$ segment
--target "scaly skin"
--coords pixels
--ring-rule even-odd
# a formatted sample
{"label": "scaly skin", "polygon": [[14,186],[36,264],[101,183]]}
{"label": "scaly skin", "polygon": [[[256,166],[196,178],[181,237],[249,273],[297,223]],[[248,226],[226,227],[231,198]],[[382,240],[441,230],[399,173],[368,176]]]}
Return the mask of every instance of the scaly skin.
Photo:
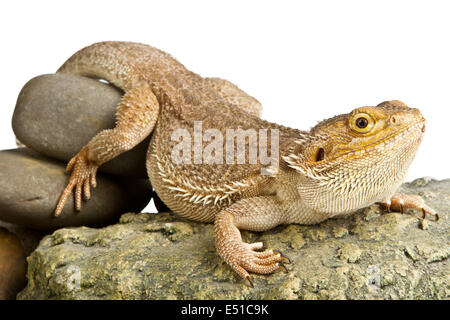
{"label": "scaly skin", "polygon": [[[259,119],[261,107],[257,100],[249,96],[227,81],[215,78],[203,78],[187,69],[166,53],[146,45],[120,42],[104,42],[91,45],[74,54],[58,71],[105,79],[124,90],[125,94],[118,107],[116,128],[99,132],[69,163],[68,169],[72,174],[56,208],[55,214],[60,215],[68,197],[75,188],[75,208],[80,211],[82,194],[89,200],[91,186],[95,186],[95,176],[98,166],[135,146],[147,136],[152,134],[146,160],[149,177],[158,195],[171,210],[184,217],[197,221],[214,222],[217,253],[240,275],[251,283],[249,272],[268,274],[285,267],[281,261],[288,261],[276,250],[257,251],[263,248],[262,243],[249,244],[242,241],[239,229],[263,231],[281,224],[314,224],[335,216],[348,214],[377,202],[383,203],[390,210],[418,209],[437,218],[436,212],[425,204],[421,198],[415,195],[394,194],[402,182],[409,166],[415,155],[425,130],[425,120],[417,109],[411,109],[399,101],[384,102],[375,107],[363,107],[321,122],[308,132],[285,127]],[[201,120],[203,131],[214,128],[225,137],[227,129],[268,129],[270,133],[279,130],[279,165],[270,167],[268,175],[261,175],[262,163],[228,164],[223,153],[223,164],[194,163],[190,164],[176,164],[172,158],[172,152],[179,142],[172,139],[173,131],[184,128],[193,137],[195,122]],[[195,154],[191,150],[191,155],[195,162]],[[267,149],[272,145],[269,139]]]}

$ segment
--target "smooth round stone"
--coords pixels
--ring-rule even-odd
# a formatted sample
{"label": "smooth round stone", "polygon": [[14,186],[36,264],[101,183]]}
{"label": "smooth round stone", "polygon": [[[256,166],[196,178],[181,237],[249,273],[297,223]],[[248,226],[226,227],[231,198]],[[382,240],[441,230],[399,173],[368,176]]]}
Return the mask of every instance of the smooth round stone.
{"label": "smooth round stone", "polygon": [[26,273],[27,269],[26,256],[25,252],[18,237],[6,229],[7,228],[0,227],[0,300],[10,300],[15,299],[17,293],[25,287],[26,283]]}
{"label": "smooth round stone", "polygon": [[152,190],[148,179],[117,177],[101,173],[97,173],[97,188],[91,188],[91,199],[82,203],[82,208],[80,212],[74,210],[73,192],[69,198],[60,216],[54,217],[53,213],[61,193],[67,183],[69,176],[65,171],[65,164],[56,160],[50,159],[27,148],[0,151],[0,220],[18,224],[35,229],[50,230],[70,226],[102,226],[116,222],[121,214],[125,212],[139,212],[146,206],[150,199]]}
{"label": "smooth round stone", "polygon": [[[123,92],[112,86],[90,78],[67,74],[49,74],[39,76],[32,79],[23,87],[18,98],[12,121],[13,130],[19,140],[28,147],[48,156],[67,162],[75,155],[99,132],[105,129],[109,129],[115,127],[115,115],[117,107]],[[145,165],[146,152],[149,142],[149,137],[133,149],[102,165],[99,170],[122,176],[147,177]]]}
{"label": "smooth round stone", "polygon": [[27,256],[33,251],[34,251],[43,237],[52,231],[47,231],[32,229],[16,224],[11,223],[0,220],[0,228],[4,228],[18,237],[23,248],[26,256]]}

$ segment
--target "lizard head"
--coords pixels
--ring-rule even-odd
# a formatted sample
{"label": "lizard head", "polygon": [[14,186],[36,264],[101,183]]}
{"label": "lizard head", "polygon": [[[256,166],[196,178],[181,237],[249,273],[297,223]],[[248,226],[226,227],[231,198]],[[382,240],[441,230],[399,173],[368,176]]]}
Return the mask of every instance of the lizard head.
{"label": "lizard head", "polygon": [[[402,182],[409,166],[415,155],[425,130],[425,120],[418,109],[410,108],[400,101],[386,101],[374,107],[362,107],[354,110],[348,114],[344,114],[322,121],[312,128],[308,139],[298,142],[289,155],[283,157],[288,166],[296,170],[300,175],[298,190],[303,198],[315,209],[337,214],[351,211],[371,204],[375,202],[388,200]],[[320,203],[316,199],[323,199]]]}

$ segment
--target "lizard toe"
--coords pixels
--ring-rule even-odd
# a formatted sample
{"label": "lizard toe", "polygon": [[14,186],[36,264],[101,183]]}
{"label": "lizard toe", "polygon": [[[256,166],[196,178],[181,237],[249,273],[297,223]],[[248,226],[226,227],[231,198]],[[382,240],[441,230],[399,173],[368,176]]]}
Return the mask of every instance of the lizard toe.
{"label": "lizard toe", "polygon": [[287,272],[286,267],[280,262],[288,260],[286,257],[282,256],[280,252],[268,249],[260,252],[254,251],[251,249],[256,247],[261,248],[261,244],[250,244],[242,243],[241,248],[235,252],[232,263],[229,263],[235,271],[244,279],[251,282],[249,272],[261,274],[269,274],[281,269]]}
{"label": "lizard toe", "polygon": [[96,185],[95,176],[97,171],[98,165],[95,164],[89,161],[87,157],[87,150],[85,146],[77,155],[72,158],[67,166],[67,171],[72,171],[67,185],[63,191],[58,202],[55,212],[55,216],[57,216],[61,213],[70,194],[74,191],[75,208],[76,212],[81,210],[82,201],[83,195],[85,200],[87,200],[91,198],[90,186],[95,187]]}
{"label": "lizard toe", "polygon": [[259,265],[269,265],[280,262],[283,258],[279,254],[275,254],[265,258],[256,258],[252,261],[255,261],[253,262]]}
{"label": "lizard toe", "polygon": [[269,264],[267,265],[261,265],[255,262],[249,262],[245,261],[243,264],[243,268],[244,268],[248,271],[255,273],[262,274],[270,274],[280,269],[281,268],[279,263],[278,262]]}

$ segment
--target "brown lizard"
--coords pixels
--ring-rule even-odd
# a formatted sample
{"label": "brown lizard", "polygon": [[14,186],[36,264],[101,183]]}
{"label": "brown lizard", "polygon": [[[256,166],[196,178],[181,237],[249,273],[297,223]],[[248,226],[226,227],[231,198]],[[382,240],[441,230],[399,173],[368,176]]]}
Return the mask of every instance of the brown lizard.
{"label": "brown lizard", "polygon": [[[288,260],[279,251],[262,249],[263,243],[244,243],[239,230],[264,231],[281,224],[315,224],[329,218],[352,213],[356,210],[378,202],[393,210],[417,209],[438,219],[438,215],[417,195],[394,194],[402,182],[422,139],[425,128],[425,120],[418,109],[413,109],[398,101],[383,102],[375,107],[362,107],[320,122],[309,131],[301,131],[265,121],[259,118],[261,107],[258,101],[227,81],[216,78],[204,78],[188,70],[168,54],[147,45],[125,42],[103,42],[91,45],[74,54],[58,71],[105,79],[126,92],[118,106],[116,128],[99,132],[69,163],[66,169],[72,172],[67,186],[62,193],[54,214],[60,215],[69,196],[75,189],[75,209],[81,210],[82,194],[87,199],[91,197],[90,186],[96,187],[95,175],[99,166],[135,146],[152,133],[146,160],[148,174],[157,194],[170,209],[181,216],[197,221],[214,222],[216,248],[219,255],[243,278],[251,284],[249,272],[268,274],[285,267],[282,262]],[[250,164],[247,152],[244,163],[213,162],[205,164],[207,157],[196,156],[193,151],[187,155],[193,162],[174,161],[173,151],[181,142],[173,138],[174,131],[180,130],[193,136],[200,120],[202,131],[215,130],[215,139],[221,135],[226,136],[228,129],[256,130],[265,129],[278,134],[278,140],[274,142],[267,138],[267,150],[276,143],[280,151],[275,155],[276,163],[267,169],[268,174],[262,174],[263,164],[259,161]],[[216,150],[209,155],[225,160],[229,153]],[[251,148],[251,138],[245,137],[245,146]],[[226,147],[223,140],[214,140],[220,142],[220,147]]]}

